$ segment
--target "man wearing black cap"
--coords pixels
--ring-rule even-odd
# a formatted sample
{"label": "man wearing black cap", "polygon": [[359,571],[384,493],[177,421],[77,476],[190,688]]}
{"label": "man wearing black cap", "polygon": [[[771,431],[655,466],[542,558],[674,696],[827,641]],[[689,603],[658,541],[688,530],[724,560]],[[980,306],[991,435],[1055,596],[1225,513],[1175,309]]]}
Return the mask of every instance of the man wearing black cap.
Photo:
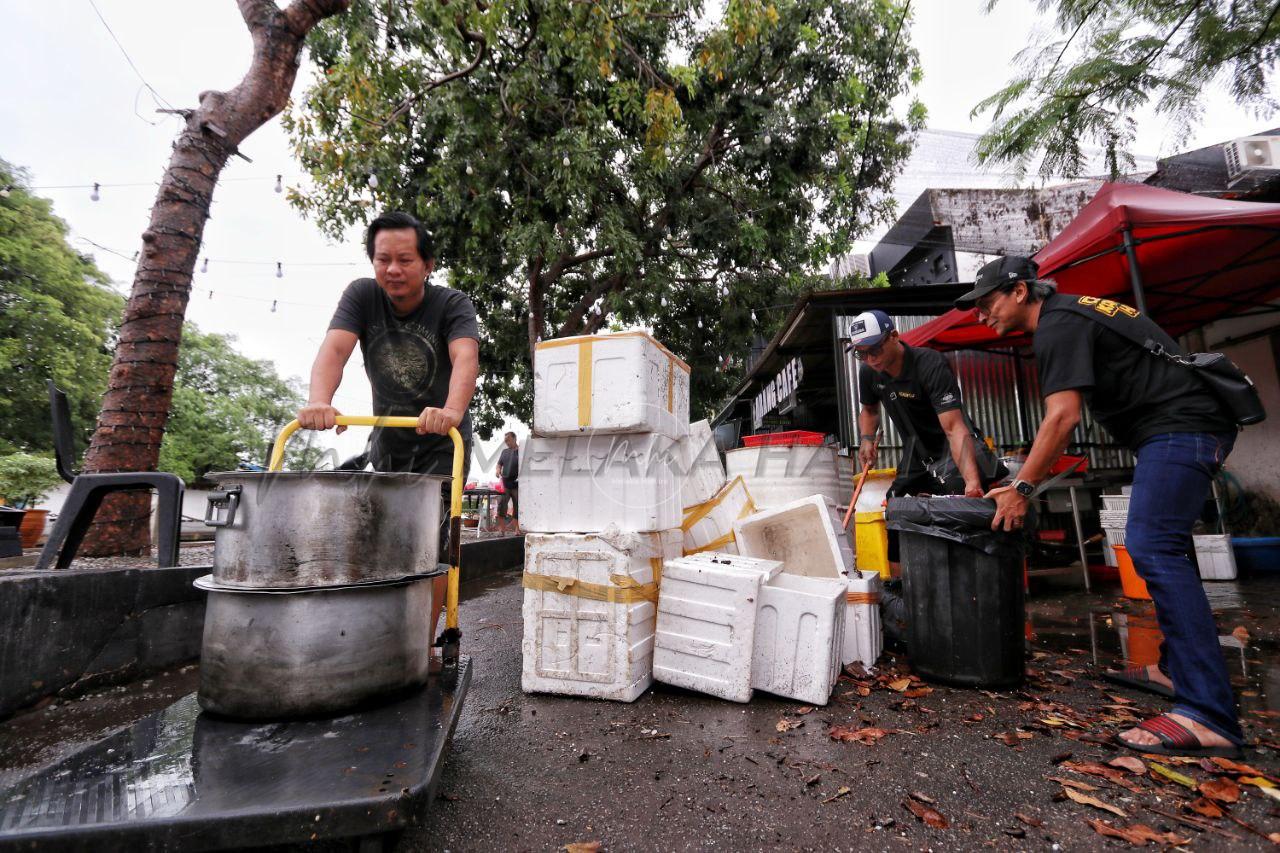
{"label": "man wearing black cap", "polygon": [[1213,617],[1197,572],[1188,557],[1192,527],[1204,503],[1212,479],[1231,450],[1237,433],[1234,417],[1190,369],[1161,359],[1130,339],[1151,340],[1177,355],[1183,352],[1163,330],[1132,307],[1111,300],[1056,294],[1053,284],[1038,280],[1038,268],[1029,258],[1004,257],[979,269],[974,289],[956,302],[959,308],[976,308],[978,319],[1000,335],[1031,334],[1046,412],[1030,453],[1014,484],[989,492],[998,505],[993,528],[1019,528],[1035,488],[1064,449],[1080,419],[1082,402],[1087,400],[1094,416],[1117,440],[1131,447],[1137,456],[1125,544],[1154,601],[1164,640],[1159,665],[1109,673],[1113,680],[1173,698],[1173,709],[1120,734],[1120,742],[1137,751],[1166,754],[1238,757],[1242,735]]}
{"label": "man wearing black cap", "polygon": [[[887,408],[889,416],[904,439],[904,453],[888,496],[959,494],[980,498],[985,486],[1005,476],[1005,471],[990,454],[979,455],[972,426],[963,410],[959,386],[943,354],[931,349],[911,347],[902,342],[891,318],[882,311],[874,310],[857,315],[850,325],[850,348],[861,363],[858,376],[859,398],[861,404],[859,461],[863,465],[873,464],[877,456],[882,407]],[[889,531],[889,561],[896,568],[898,562],[897,531]],[[945,464],[949,455],[955,466]],[[988,471],[981,470],[986,460]]]}

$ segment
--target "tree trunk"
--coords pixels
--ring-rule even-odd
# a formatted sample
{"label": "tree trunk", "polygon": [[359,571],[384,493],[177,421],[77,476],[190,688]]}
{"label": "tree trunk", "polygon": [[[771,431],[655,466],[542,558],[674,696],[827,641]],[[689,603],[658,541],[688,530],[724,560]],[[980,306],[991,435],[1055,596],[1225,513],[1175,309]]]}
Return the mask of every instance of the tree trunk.
{"label": "tree trunk", "polygon": [[[283,11],[270,0],[238,0],[239,9],[253,39],[252,65],[241,82],[229,92],[202,92],[199,107],[185,114],[186,124],[176,143],[152,209],[130,297],[126,305],[107,389],[83,467],[87,473],[155,470],[170,406],[185,311],[189,300],[191,280],[219,173],[244,139],[283,110],[292,91],[305,38],[320,20],[346,10],[351,0],[295,0]],[[80,552],[90,557],[142,552],[149,544],[150,497],[143,492],[112,496],[102,506]]]}

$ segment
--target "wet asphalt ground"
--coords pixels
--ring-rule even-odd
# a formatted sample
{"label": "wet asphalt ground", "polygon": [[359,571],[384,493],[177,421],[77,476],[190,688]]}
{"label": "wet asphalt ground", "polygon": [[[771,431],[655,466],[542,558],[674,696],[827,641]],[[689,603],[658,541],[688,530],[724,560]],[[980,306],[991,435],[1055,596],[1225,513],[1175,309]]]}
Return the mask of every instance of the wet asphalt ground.
{"label": "wet asphalt ground", "polygon": [[[551,850],[597,841],[604,850],[929,850],[1129,848],[1128,841],[1103,839],[1087,821],[1100,819],[1125,828],[1144,823],[1158,833],[1173,832],[1195,850],[1261,849],[1273,846],[1264,836],[1280,830],[1280,804],[1249,783],[1225,809],[1234,815],[1205,820],[1185,807],[1200,794],[1158,775],[1147,760],[1142,775],[1117,774],[1119,782],[1071,769],[1132,753],[1084,738],[1126,727],[1126,718],[1164,709],[1158,699],[1098,682],[1092,668],[1153,650],[1149,611],[1111,589],[1092,594],[1039,589],[1030,601],[1031,679],[1022,691],[993,693],[909,684],[910,696],[887,685],[908,671],[891,653],[880,662],[893,676],[842,679],[827,707],[814,709],[760,693],[745,706],[658,685],[631,705],[520,692],[520,574],[513,572],[464,586],[464,652],[473,658],[474,678],[426,824],[401,834],[397,851]],[[1248,736],[1263,746],[1250,750],[1243,761],[1280,781],[1280,613],[1280,581],[1210,585]],[[197,670],[186,667],[130,685],[56,702],[0,724],[0,785],[194,690]],[[1222,777],[1198,765],[1164,764],[1194,786]],[[834,741],[829,732],[839,726],[884,731],[867,743]],[[1067,798],[1067,787],[1125,815]],[[1203,822],[1194,829],[1176,818]]]}

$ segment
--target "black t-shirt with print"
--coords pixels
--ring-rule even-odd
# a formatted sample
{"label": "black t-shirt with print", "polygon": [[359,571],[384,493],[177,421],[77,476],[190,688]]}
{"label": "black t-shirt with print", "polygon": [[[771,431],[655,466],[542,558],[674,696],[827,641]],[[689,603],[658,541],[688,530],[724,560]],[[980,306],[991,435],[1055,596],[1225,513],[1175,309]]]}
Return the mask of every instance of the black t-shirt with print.
{"label": "black t-shirt with print", "polygon": [[[1101,323],[1061,307],[1076,300],[1074,296],[1055,294],[1045,299],[1033,340],[1042,397],[1064,390],[1080,390],[1096,419],[1118,442],[1134,449],[1156,434],[1176,432],[1218,432],[1235,430],[1235,424],[1221,404],[1191,371],[1155,357]],[[1148,318],[1135,312],[1123,322],[1136,324],[1145,337],[1159,343],[1170,351],[1181,355],[1183,351],[1159,326]]]}
{"label": "black t-shirt with print", "polygon": [[[358,336],[373,397],[373,413],[378,416],[418,416],[425,407],[442,407],[447,400],[452,370],[447,344],[458,338],[479,338],[475,309],[467,296],[459,291],[427,283],[423,303],[407,316],[397,316],[390,301],[374,279],[364,278],[353,281],[344,292],[328,328],[350,331]],[[420,435],[406,428],[374,429],[370,457],[375,470],[443,474],[450,473],[454,446],[447,435]],[[458,429],[466,442],[471,442],[471,415],[467,411]]]}
{"label": "black t-shirt with print", "polygon": [[[861,364],[859,370],[859,398],[862,404],[879,404],[888,414],[906,442],[914,431],[924,456],[934,460],[944,459],[950,452],[949,443],[939,421],[938,414],[962,408],[961,395],[956,379],[943,355],[938,351],[926,348],[913,348],[903,343],[905,352],[901,373],[896,378]],[[924,470],[924,461],[918,452],[905,453],[902,467],[908,471]],[[902,423],[903,417],[910,421],[909,429]]]}

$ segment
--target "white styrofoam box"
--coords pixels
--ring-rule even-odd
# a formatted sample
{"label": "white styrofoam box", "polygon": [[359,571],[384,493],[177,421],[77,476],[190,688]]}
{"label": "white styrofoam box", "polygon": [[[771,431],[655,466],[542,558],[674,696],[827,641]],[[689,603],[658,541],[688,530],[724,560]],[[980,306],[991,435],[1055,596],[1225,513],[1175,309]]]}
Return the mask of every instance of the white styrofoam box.
{"label": "white styrofoam box", "polygon": [[821,494],[838,504],[847,502],[852,492],[845,493],[841,486],[837,466],[837,449],[829,446],[767,446],[745,447],[727,451],[725,459],[727,479],[742,476],[759,509],[773,508],[810,495]]}
{"label": "white styrofoam box", "polygon": [[724,468],[708,420],[701,420],[690,425],[688,434],[677,441],[676,451],[679,462],[679,473],[681,477],[681,507],[686,508],[695,506],[710,500],[724,487],[726,480]]}
{"label": "white styrofoam box", "polygon": [[1121,495],[1101,495],[1103,509],[1109,511],[1119,511],[1127,514],[1129,507],[1130,495],[1126,493]]}
{"label": "white styrofoam box", "polygon": [[782,561],[786,573],[812,577],[820,577],[845,580],[855,567],[853,550],[835,505],[825,496],[813,495],[769,510],[763,510],[735,522],[734,530],[738,551],[742,555]]}
{"label": "white styrofoam box", "polygon": [[871,512],[883,509],[885,504],[887,493],[895,478],[897,471],[895,467],[884,469],[871,469],[860,493],[856,505],[855,512]]}
{"label": "white styrofoam box", "polygon": [[757,611],[750,682],[754,688],[813,705],[825,705],[840,672],[845,624],[844,605],[847,587],[846,581],[780,573],[761,588]]}
{"label": "white styrofoam box", "polygon": [[1205,580],[1233,580],[1237,578],[1237,567],[1229,535],[1220,534],[1212,535],[1194,535],[1193,541],[1200,577]]}
{"label": "white styrofoam box", "polygon": [[521,528],[530,532],[601,532],[611,527],[634,532],[656,532],[680,527],[681,514],[673,439],[652,433],[621,435],[598,435],[563,438],[530,437],[523,448],[520,473]]}
{"label": "white styrofoam box", "polygon": [[869,670],[878,660],[883,650],[883,635],[880,610],[880,599],[883,587],[882,577],[876,572],[853,571],[849,576],[845,601],[845,623],[841,664],[845,665],[857,661]]}
{"label": "white styrofoam box", "polygon": [[536,345],[534,357],[534,436],[570,436],[585,432],[596,433],[654,432],[675,439],[688,433],[690,367],[648,334],[641,332],[624,332],[608,335],[582,336],[542,341]]}
{"label": "white styrofoam box", "polygon": [[757,606],[761,585],[781,573],[780,562],[704,552],[697,555],[669,560],[664,564],[661,593],[659,597],[653,664],[655,680],[738,702],[748,702],[751,696],[751,666]]}
{"label": "white styrofoam box", "polygon": [[[573,584],[565,583],[563,592],[531,588],[527,577],[523,604],[522,689],[526,691],[590,697],[631,702],[651,685],[656,606],[649,601],[599,601],[573,594]],[[679,529],[657,533],[624,533],[612,530],[598,534],[527,534],[525,540],[525,574],[600,586],[618,586],[613,579],[623,577],[641,585],[659,580],[663,561],[680,555],[682,537]]]}
{"label": "white styrofoam box", "polygon": [[684,532],[684,555],[710,551],[731,554],[739,554],[735,540],[734,523],[755,512],[755,506],[742,478],[738,477],[726,485],[710,500],[703,504],[686,509],[681,527]]}

